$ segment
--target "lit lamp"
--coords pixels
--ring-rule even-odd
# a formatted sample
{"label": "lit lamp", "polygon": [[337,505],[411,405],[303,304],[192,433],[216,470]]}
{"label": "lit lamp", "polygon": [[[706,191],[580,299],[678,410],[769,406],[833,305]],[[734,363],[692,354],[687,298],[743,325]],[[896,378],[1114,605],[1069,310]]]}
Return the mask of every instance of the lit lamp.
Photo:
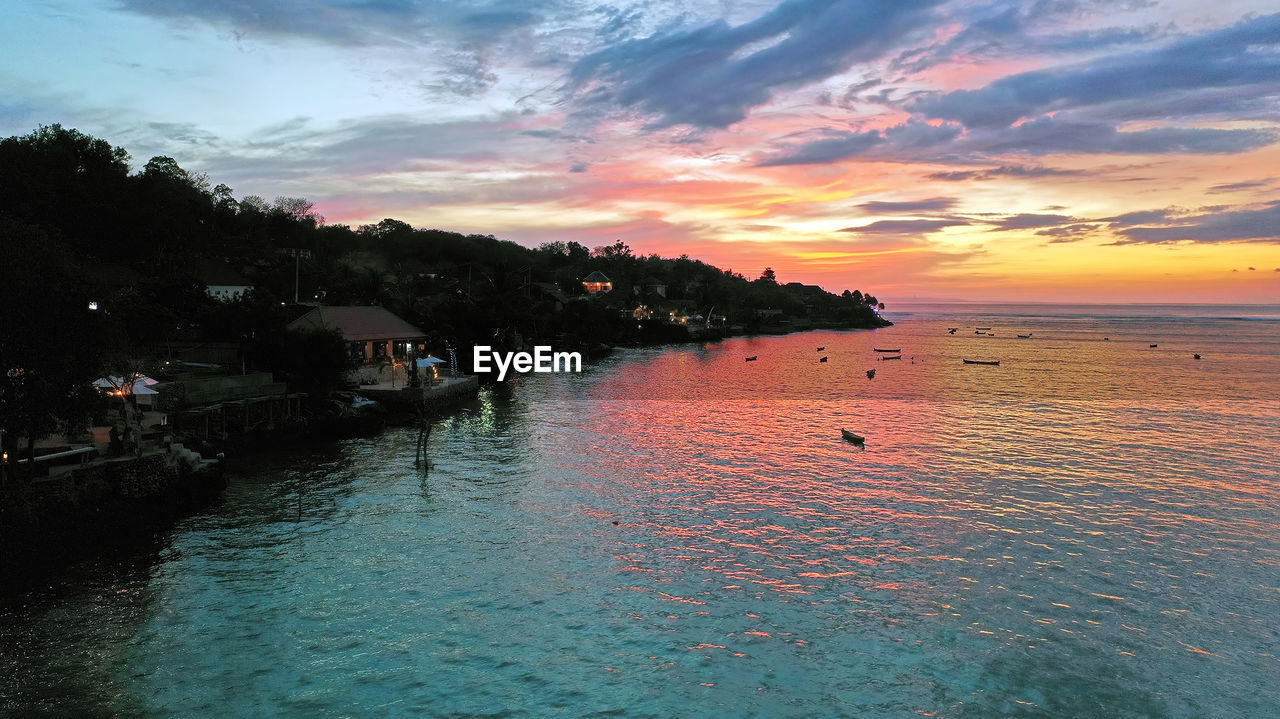
{"label": "lit lamp", "polygon": [[88,309],[91,311],[95,311],[99,309],[98,302],[96,301],[88,301]]}

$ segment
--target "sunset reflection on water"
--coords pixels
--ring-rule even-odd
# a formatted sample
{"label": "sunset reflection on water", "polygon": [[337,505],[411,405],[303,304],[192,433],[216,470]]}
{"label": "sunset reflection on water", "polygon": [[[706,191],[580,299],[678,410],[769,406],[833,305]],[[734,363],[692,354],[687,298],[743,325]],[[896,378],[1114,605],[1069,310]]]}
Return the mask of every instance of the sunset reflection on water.
{"label": "sunset reflection on water", "polygon": [[[951,671],[969,677],[986,652],[1062,651],[1049,667],[1029,659],[1018,673],[1026,685],[1071,684],[1085,666],[1143,674],[1157,660],[1161,677],[1198,670],[1196,656],[1211,656],[1241,668],[1256,663],[1278,670],[1266,638],[1277,636],[1269,617],[1279,608],[1269,576],[1278,564],[1277,486],[1276,337],[1268,334],[1211,367],[1190,357],[1195,337],[1164,339],[1170,353],[1153,357],[1134,341],[1067,336],[981,345],[914,327],[912,333],[815,333],[622,354],[601,367],[602,381],[587,383],[573,407],[590,407],[592,444],[580,447],[587,489],[607,494],[622,528],[613,559],[636,618],[657,614],[732,628],[722,651],[741,651],[741,642],[783,637],[792,646],[879,642],[950,646],[958,651],[909,663],[913,672]],[[903,346],[902,361],[883,361],[871,346]],[[865,449],[841,440],[842,426],[868,437]],[[1000,357],[1000,367],[963,365],[961,357]],[[1160,691],[1135,701],[1178,711]],[[746,606],[762,611],[723,614],[727,608]],[[1097,653],[1139,662],[1118,665]],[[1226,692],[1230,670],[1215,685]],[[1039,696],[1041,709],[1059,700]]]}
{"label": "sunset reflection on water", "polygon": [[[0,619],[0,711],[17,699],[55,714],[67,695],[105,715],[255,715],[520,716],[915,717],[1266,716],[1280,703],[1280,486],[1276,458],[1280,448],[1280,338],[1276,323],[981,316],[966,324],[996,327],[997,337],[948,335],[957,317],[920,318],[877,332],[820,332],[618,352],[577,375],[528,375],[438,423],[430,439],[431,469],[416,467],[414,429],[257,459],[233,476],[223,503],[187,521],[121,570],[91,564],[50,594],[29,597]],[[902,348],[903,360],[881,360],[872,348]],[[965,357],[1001,359],[1000,366],[963,365]],[[866,437],[865,447],[842,440],[841,427]],[[76,657],[94,656],[94,672],[80,671]]]}

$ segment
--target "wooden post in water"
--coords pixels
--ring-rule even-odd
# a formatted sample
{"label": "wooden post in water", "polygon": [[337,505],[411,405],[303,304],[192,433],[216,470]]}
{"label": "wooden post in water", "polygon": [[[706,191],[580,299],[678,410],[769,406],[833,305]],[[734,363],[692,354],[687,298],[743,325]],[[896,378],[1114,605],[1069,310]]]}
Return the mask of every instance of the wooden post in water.
{"label": "wooden post in water", "polygon": [[419,422],[419,430],[416,443],[415,460],[415,467],[421,467],[425,475],[429,469],[429,461],[426,448],[430,435],[434,419],[434,413],[428,410],[426,399],[429,383],[423,383],[420,396],[416,404]]}

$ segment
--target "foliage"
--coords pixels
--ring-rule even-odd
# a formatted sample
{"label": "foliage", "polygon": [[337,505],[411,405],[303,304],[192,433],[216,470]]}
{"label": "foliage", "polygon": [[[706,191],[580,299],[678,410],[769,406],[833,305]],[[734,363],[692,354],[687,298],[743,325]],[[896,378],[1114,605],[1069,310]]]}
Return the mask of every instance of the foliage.
{"label": "foliage", "polygon": [[60,429],[78,429],[94,406],[94,393],[89,385],[98,377],[107,353],[115,344],[106,319],[88,305],[92,298],[86,269],[78,263],[43,230],[0,217],[0,373],[0,429],[5,430],[6,449],[12,450],[18,434],[26,435],[29,444]]}
{"label": "foliage", "polygon": [[308,393],[313,400],[323,399],[344,385],[346,371],[351,367],[346,355],[347,347],[339,331],[333,330],[313,330],[307,331],[283,330],[257,337],[250,342],[247,349],[254,363],[260,366],[270,367],[296,391]]}
{"label": "foliage", "polygon": [[[247,195],[237,201],[233,188],[183,168],[172,157],[154,156],[132,173],[127,152],[76,130],[50,124],[23,136],[0,139],[0,218],[11,218],[4,231],[26,235],[22,245],[6,241],[8,293],[27,292],[11,306],[44,318],[44,339],[61,342],[69,331],[82,349],[89,330],[76,323],[92,320],[107,337],[92,347],[132,360],[173,343],[225,342],[243,347],[246,368],[276,371],[320,392],[335,385],[333,368],[346,356],[323,346],[310,347],[316,359],[303,361],[297,352],[304,340],[284,334],[284,326],[304,309],[281,303],[294,297],[334,305],[380,304],[427,332],[436,354],[473,344],[503,345],[564,339],[593,343],[665,341],[682,329],[637,327],[630,317],[637,303],[647,304],[660,319],[670,312],[723,316],[731,323],[757,330],[765,315],[802,318],[843,326],[875,326],[876,297],[854,289],[837,296],[817,287],[781,281],[770,267],[756,280],[686,257],[641,256],[621,240],[591,249],[572,241],[548,242],[534,249],[486,235],[417,228],[393,218],[356,228],[327,224],[309,199]],[[251,295],[229,303],[211,300],[192,268],[227,263],[255,285]],[[611,277],[612,292],[587,297],[580,280],[595,269]],[[102,308],[94,317],[80,317],[79,293],[91,287]],[[68,305],[39,306],[50,286],[67,295]],[[86,373],[67,366],[50,370],[63,382]],[[94,281],[73,279],[77,264],[92,267]],[[97,349],[78,355],[88,365]]]}

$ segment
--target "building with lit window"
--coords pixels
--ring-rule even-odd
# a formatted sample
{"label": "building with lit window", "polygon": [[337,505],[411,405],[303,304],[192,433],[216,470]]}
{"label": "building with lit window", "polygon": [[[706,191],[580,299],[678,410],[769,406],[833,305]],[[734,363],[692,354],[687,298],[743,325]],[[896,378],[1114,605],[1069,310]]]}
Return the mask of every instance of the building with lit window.
{"label": "building with lit window", "polygon": [[593,271],[582,280],[582,284],[585,290],[592,295],[611,292],[613,288],[611,280],[605,275],[599,271]]}

